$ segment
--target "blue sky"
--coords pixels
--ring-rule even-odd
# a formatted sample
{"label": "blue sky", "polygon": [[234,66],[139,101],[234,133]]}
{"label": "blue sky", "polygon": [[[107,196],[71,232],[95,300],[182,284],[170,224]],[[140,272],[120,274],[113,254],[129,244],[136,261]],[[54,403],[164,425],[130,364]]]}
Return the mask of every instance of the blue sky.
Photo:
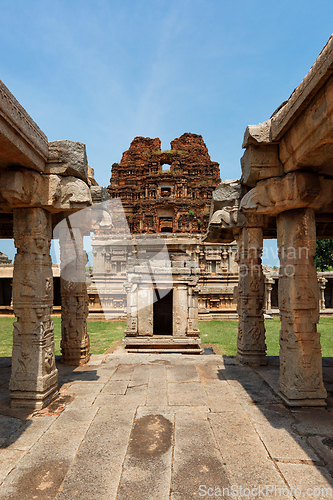
{"label": "blue sky", "polygon": [[95,177],[100,185],[109,185],[111,164],[118,161],[135,136],[160,137],[163,149],[169,149],[170,141],[186,132],[202,134],[213,161],[219,161],[222,179],[239,177],[242,138],[247,125],[262,122],[286,99],[305,76],[332,32],[333,2],[325,0],[316,2],[305,0],[270,2],[260,0],[255,2],[212,0],[43,0],[0,0],[0,41],[1,45],[0,78],[25,108],[50,140],[67,139],[86,143],[89,163],[95,170]]}

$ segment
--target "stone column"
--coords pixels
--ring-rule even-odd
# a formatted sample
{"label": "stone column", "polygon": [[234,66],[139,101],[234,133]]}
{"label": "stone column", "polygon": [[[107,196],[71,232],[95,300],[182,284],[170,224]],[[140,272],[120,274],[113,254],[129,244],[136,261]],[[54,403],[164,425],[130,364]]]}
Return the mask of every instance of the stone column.
{"label": "stone column", "polygon": [[270,311],[271,309],[271,295],[273,287],[274,281],[273,279],[268,276],[266,276],[265,279],[265,308],[266,312]]}
{"label": "stone column", "polygon": [[62,363],[70,365],[81,365],[87,363],[90,357],[89,349],[90,345],[89,337],[87,333],[87,318],[89,311],[88,304],[89,302],[86,283],[86,269],[87,257],[86,253],[83,249],[83,237],[80,229],[72,226],[68,217],[68,230],[61,231],[59,235],[61,266],[61,318],[62,322],[61,326],[62,334],[61,346],[62,358]]}
{"label": "stone column", "polygon": [[320,311],[323,310],[325,310],[326,307],[325,302],[325,294],[326,284],[328,280],[324,277],[319,277],[318,280],[319,290],[320,288],[319,307]]}
{"label": "stone column", "polygon": [[198,297],[199,289],[198,285],[199,277],[193,279],[189,281],[188,286],[188,319],[187,332],[187,336],[198,336],[200,333],[198,326]]}
{"label": "stone column", "polygon": [[182,284],[174,283],[173,294],[173,335],[181,337],[185,337],[187,333],[188,317],[188,287],[186,284]]}
{"label": "stone column", "polygon": [[138,336],[138,317],[137,294],[137,285],[130,282],[124,283],[124,288],[126,292],[127,296],[127,316],[126,329],[124,332],[125,336]]}
{"label": "stone column", "polygon": [[320,341],[320,335],[315,328],[319,320],[319,307],[318,287],[316,271],[313,261],[316,249],[316,233],[314,211],[308,208],[285,211],[277,217],[277,232],[280,262],[279,293],[279,303],[281,323],[280,340],[280,371],[279,388],[282,397],[289,406],[325,406],[326,393],[322,378],[322,361]]}
{"label": "stone column", "polygon": [[242,229],[238,238],[239,278],[237,311],[239,315],[238,337],[237,344],[237,358],[241,363],[255,365],[263,365],[267,364],[266,357],[265,333],[263,311],[264,303],[264,276],[262,271],[261,260],[263,241],[263,231],[262,227],[258,227],[261,221],[260,217],[250,216],[247,221],[247,226]]}
{"label": "stone column", "polygon": [[26,407],[40,409],[46,406],[57,394],[58,373],[55,365],[54,346],[54,331],[51,316],[53,304],[53,285],[52,266],[50,254],[50,246],[52,234],[52,227],[51,214],[40,208],[18,208],[14,210],[13,224],[15,245],[17,249],[14,264],[13,287],[13,306],[17,320],[14,324],[13,341],[12,371],[10,385],[12,407]]}

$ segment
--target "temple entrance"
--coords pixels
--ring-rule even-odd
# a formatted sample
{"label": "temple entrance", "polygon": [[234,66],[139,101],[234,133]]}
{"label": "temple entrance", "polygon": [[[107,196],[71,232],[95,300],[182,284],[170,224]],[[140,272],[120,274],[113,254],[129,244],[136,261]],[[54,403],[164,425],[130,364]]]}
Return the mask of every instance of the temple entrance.
{"label": "temple entrance", "polygon": [[172,312],[173,306],[173,291],[171,291],[163,297],[155,301],[153,305],[153,335],[167,335],[172,336],[173,334],[172,322],[173,322]]}

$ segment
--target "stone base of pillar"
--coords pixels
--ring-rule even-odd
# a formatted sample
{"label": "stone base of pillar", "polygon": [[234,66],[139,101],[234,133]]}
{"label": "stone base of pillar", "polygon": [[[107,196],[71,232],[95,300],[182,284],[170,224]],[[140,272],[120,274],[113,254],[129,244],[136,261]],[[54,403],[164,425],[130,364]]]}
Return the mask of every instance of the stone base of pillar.
{"label": "stone base of pillar", "polygon": [[325,399],[319,398],[314,399],[310,398],[302,399],[290,399],[284,395],[281,391],[279,391],[279,395],[283,401],[287,406],[294,407],[323,407],[327,406]]}
{"label": "stone base of pillar", "polygon": [[61,363],[67,365],[73,365],[77,366],[86,364],[90,358],[90,344],[89,337],[86,337],[80,344],[79,346],[74,346],[62,343],[61,341],[61,351],[62,355],[61,359]]}
{"label": "stone base of pillar", "polygon": [[267,361],[266,354],[267,353],[259,351],[257,352],[250,352],[247,350],[243,352],[242,351],[242,350],[238,348],[236,358],[240,363],[253,366],[263,366],[267,365]]}
{"label": "stone base of pillar", "polygon": [[43,380],[38,384],[45,389],[42,391],[38,391],[38,389],[35,391],[15,390],[11,390],[10,396],[11,398],[11,408],[21,408],[42,409],[49,405],[58,395],[58,383],[57,385],[58,377],[57,370],[46,380],[47,377],[43,377]]}

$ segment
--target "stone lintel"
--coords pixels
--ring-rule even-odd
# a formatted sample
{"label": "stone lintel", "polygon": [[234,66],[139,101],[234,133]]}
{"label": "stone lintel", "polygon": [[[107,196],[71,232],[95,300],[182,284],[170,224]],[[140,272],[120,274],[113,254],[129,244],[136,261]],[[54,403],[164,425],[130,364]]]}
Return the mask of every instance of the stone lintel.
{"label": "stone lintel", "polygon": [[0,162],[1,166],[7,167],[11,165],[23,165],[38,171],[44,171],[46,162],[48,155],[48,141],[45,135],[7,88],[0,79],[0,135],[1,145]]}
{"label": "stone lintel", "polygon": [[275,177],[261,181],[243,197],[240,207],[241,212],[245,214],[261,214],[275,216],[282,212],[299,208],[312,207],[319,211],[322,209],[327,209],[327,205],[331,203],[331,198],[327,199],[322,196],[324,188],[327,191],[333,190],[333,182],[329,179],[321,179],[316,173],[299,171],[290,173],[283,177]]}
{"label": "stone lintel", "polygon": [[1,173],[2,196],[6,201],[10,208],[42,208],[52,213],[81,209],[91,205],[92,201],[89,186],[82,180],[72,176],[64,177],[52,174],[50,175],[42,175],[32,170],[21,168],[14,170],[6,170]]}
{"label": "stone lintel", "polygon": [[258,146],[250,144],[247,148],[241,160],[242,174],[241,182],[249,187],[253,187],[261,180],[273,177],[278,177],[284,174],[283,166],[279,159],[279,148],[277,144],[266,144]]}
{"label": "stone lintel", "polygon": [[89,184],[88,177],[88,165],[86,151],[86,147],[84,143],[70,141],[68,140],[62,140],[58,141],[53,141],[48,143],[49,147],[49,153],[45,169],[45,173],[50,174],[54,174],[62,176],[70,176],[78,178],[82,180],[87,184]]}
{"label": "stone lintel", "polygon": [[268,144],[272,143],[271,134],[271,121],[270,119],[264,122],[254,125],[248,125],[245,131],[244,136],[242,147],[245,148],[252,144],[255,145]]}

